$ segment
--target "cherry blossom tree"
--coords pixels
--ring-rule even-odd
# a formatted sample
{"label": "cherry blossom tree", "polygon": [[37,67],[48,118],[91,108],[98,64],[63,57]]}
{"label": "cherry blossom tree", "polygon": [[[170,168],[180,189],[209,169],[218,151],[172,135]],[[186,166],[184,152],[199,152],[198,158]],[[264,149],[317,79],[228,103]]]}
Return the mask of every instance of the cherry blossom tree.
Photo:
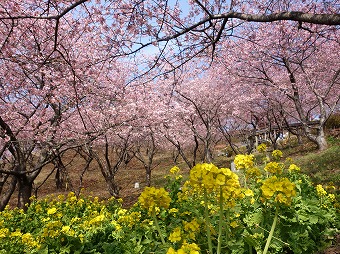
{"label": "cherry blossom tree", "polygon": [[[313,24],[335,26],[340,24],[339,6],[337,0],[325,1],[300,0],[292,2],[288,0],[280,1],[253,0],[243,1],[234,0],[230,1],[205,0],[175,1],[166,0],[148,1],[110,1],[86,0],[66,1],[60,0],[32,1],[13,1],[5,0],[0,7],[0,19],[7,30],[5,34],[5,40],[22,24],[41,22],[51,29],[48,34],[54,45],[50,52],[46,52],[46,59],[55,51],[63,49],[60,43],[63,39],[62,33],[63,25],[69,22],[70,17],[74,18],[84,31],[91,30],[94,36],[99,36],[107,40],[106,46],[109,51],[105,58],[114,58],[128,55],[133,57],[147,47],[158,54],[152,62],[148,62],[146,71],[156,67],[161,69],[165,72],[169,71],[160,67],[163,63],[171,63],[173,69],[179,68],[190,59],[196,56],[208,54],[212,55],[218,47],[218,42],[236,36],[239,27],[247,26],[250,22],[267,23],[281,20],[283,21],[295,21],[295,30],[301,28],[312,31],[316,30]],[[79,37],[83,36],[80,30],[74,31]]]}
{"label": "cherry blossom tree", "polygon": [[[297,81],[303,80],[317,99],[310,102],[310,110],[316,105],[320,107],[320,122],[324,122],[331,107],[328,102],[336,103],[337,99],[327,99],[338,86],[338,71],[332,67],[330,76],[326,69],[309,68],[312,62],[321,59],[320,63],[328,60],[322,57],[325,52],[334,57],[338,51],[338,26],[340,22],[338,1],[254,1],[151,1],[49,0],[5,0],[0,3],[0,147],[1,168],[0,173],[0,210],[5,207],[17,187],[19,193],[17,206],[25,208],[32,193],[34,180],[48,163],[54,163],[61,170],[65,170],[61,155],[65,151],[86,145],[91,159],[85,159],[90,162],[94,159],[102,170],[112,195],[118,195],[114,177],[125,155],[132,145],[133,128],[149,125],[132,123],[142,116],[138,111],[135,98],[129,89],[143,77],[156,82],[168,76],[170,72],[177,74],[186,70],[188,61],[198,57],[203,68],[209,65],[218,55],[221,49],[220,42],[234,43],[244,29],[255,28],[258,32],[262,26],[250,26],[255,23],[264,23],[268,31],[279,32],[282,23],[291,24],[292,31],[289,36],[298,36],[303,30],[313,42],[305,40],[309,46],[294,58],[281,54],[279,67],[287,73],[292,90],[290,96],[297,110],[298,119],[306,119],[310,116],[295,95]],[[194,93],[203,83],[191,77],[186,80],[186,86],[192,89],[170,85],[168,94],[177,100],[170,103],[171,123],[163,121],[162,134],[180,151],[189,144],[193,147],[193,158],[190,163],[195,163],[200,141],[204,148],[204,160],[210,160],[209,151],[213,143],[214,125],[221,106],[218,102],[229,100],[222,97],[220,87],[208,80],[199,92]],[[273,86],[280,82],[278,75],[266,79],[266,84]],[[245,58],[254,51],[246,51],[238,48]],[[109,157],[109,148],[118,152],[114,158]],[[263,51],[259,51],[262,61],[267,62]],[[324,83],[329,84],[328,89],[320,91],[320,87],[325,88]],[[322,132],[317,138],[322,146]],[[98,145],[105,147],[104,152],[97,149]],[[311,138],[313,133],[306,128],[306,132]],[[334,38],[326,35],[333,30]],[[267,73],[272,69],[263,69],[262,74]],[[203,101],[203,95],[211,101]],[[257,38],[249,38],[255,42]]]}
{"label": "cherry blossom tree", "polygon": [[[285,22],[278,25],[256,26],[256,34],[247,29],[244,34],[248,34],[244,40],[239,40],[226,46],[225,54],[227,63],[233,63],[230,68],[232,75],[236,75],[242,84],[256,87],[260,91],[262,87],[269,87],[274,88],[278,91],[287,99],[291,101],[296,113],[291,116],[302,125],[306,136],[312,141],[317,144],[320,151],[327,147],[324,131],[324,124],[328,117],[338,105],[339,101],[339,80],[340,76],[339,55],[339,34],[338,30],[329,30],[311,34],[310,31],[300,30],[295,30]],[[313,125],[310,124],[314,117],[318,117],[318,125]]]}
{"label": "cherry blossom tree", "polygon": [[168,147],[160,130],[164,121],[166,120],[166,108],[167,110],[166,102],[168,97],[163,94],[162,86],[157,83],[152,82],[136,86],[136,102],[138,114],[138,119],[134,123],[134,135],[133,139],[134,145],[134,154],[137,160],[142,164],[145,171],[145,181],[147,186],[151,186],[152,170],[156,167],[154,158],[156,154]]}
{"label": "cherry blossom tree", "polygon": [[[68,23],[60,25],[61,30],[59,34],[58,49],[50,34],[53,29],[46,21],[34,20],[14,24],[8,21],[2,22],[0,28],[2,32],[0,57],[1,61],[1,109],[0,116],[1,138],[1,147],[0,154],[3,165],[1,172],[1,210],[6,205],[17,186],[19,195],[18,200],[18,206],[24,208],[32,194],[33,182],[43,168],[50,163],[56,163],[61,167],[60,154],[71,147],[80,145],[88,139],[94,139],[105,130],[111,128],[116,122],[102,121],[100,107],[94,107],[99,99],[112,104],[117,96],[122,90],[120,85],[125,84],[124,79],[118,72],[124,70],[124,62],[119,62],[119,71],[115,72],[116,67],[114,62],[98,62],[99,59],[103,60],[103,51],[101,40],[89,40],[93,35],[91,30],[85,35],[83,25],[70,18]],[[20,8],[14,4],[6,9],[7,14]],[[83,37],[76,35],[81,29]],[[112,113],[108,108],[107,113]]]}
{"label": "cherry blossom tree", "polygon": [[[224,86],[220,86],[214,79],[214,75],[205,75],[200,68],[201,63],[197,60],[196,65],[192,64],[186,71],[181,80],[175,84],[170,98],[172,103],[170,105],[169,111],[172,114],[168,118],[175,122],[173,123],[167,123],[165,127],[165,135],[169,141],[175,146],[181,156],[186,162],[189,167],[192,167],[192,162],[196,162],[196,158],[200,161],[210,162],[213,158],[212,150],[219,138],[218,118],[227,118],[230,111],[230,94],[226,93],[222,90]],[[189,157],[185,154],[183,145],[187,143],[192,145],[192,155]]]}

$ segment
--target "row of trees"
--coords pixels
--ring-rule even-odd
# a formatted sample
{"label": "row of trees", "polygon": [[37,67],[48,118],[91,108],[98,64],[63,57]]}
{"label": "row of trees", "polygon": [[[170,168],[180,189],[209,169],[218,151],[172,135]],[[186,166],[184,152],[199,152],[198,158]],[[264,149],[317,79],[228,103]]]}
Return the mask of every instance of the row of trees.
{"label": "row of trees", "polygon": [[[324,136],[324,124],[330,114],[338,109],[340,69],[339,54],[339,5],[337,1],[229,1],[190,1],[184,6],[182,1],[35,1],[5,1],[0,4],[0,98],[0,210],[4,208],[17,189],[19,207],[24,207],[32,194],[34,180],[46,166],[54,165],[58,186],[62,188],[67,178],[67,164],[64,160],[64,154],[71,150],[85,160],[83,172],[93,163],[101,170],[111,195],[120,195],[115,177],[120,167],[134,156],[143,164],[150,185],[154,154],[163,149],[174,149],[191,168],[198,161],[210,161],[212,146],[223,137],[234,151],[239,152],[230,135],[233,130],[257,129],[264,125],[283,126],[293,122],[302,122],[305,135],[323,149],[328,147]],[[315,115],[321,120],[314,131],[308,123]]]}

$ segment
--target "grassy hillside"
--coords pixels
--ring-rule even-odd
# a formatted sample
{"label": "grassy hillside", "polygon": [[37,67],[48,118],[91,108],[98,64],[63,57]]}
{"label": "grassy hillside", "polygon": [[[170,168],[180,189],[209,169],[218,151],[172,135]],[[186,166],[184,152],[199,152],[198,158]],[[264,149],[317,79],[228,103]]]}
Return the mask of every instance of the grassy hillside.
{"label": "grassy hillside", "polygon": [[299,146],[289,149],[284,150],[285,156],[290,156],[301,168],[303,172],[311,176],[312,180],[316,183],[320,183],[325,185],[330,184],[336,186],[339,192],[340,186],[340,140],[332,137],[328,138],[329,147],[326,151],[319,152],[309,143],[303,146]]}

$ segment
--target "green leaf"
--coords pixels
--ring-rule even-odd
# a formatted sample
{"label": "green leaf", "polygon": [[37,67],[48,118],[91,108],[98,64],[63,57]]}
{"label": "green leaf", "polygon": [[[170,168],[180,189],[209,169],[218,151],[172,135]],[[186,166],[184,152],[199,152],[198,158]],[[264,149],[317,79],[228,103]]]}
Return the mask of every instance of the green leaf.
{"label": "green leaf", "polygon": [[150,239],[144,239],[142,242],[143,246],[145,244],[149,244],[154,241]]}
{"label": "green leaf", "polygon": [[244,236],[243,238],[246,243],[251,246],[254,247],[258,244],[256,242],[252,237],[248,236]]}
{"label": "green leaf", "polygon": [[313,215],[312,214],[309,218],[310,223],[314,224],[318,223],[318,216]]}
{"label": "green leaf", "polygon": [[309,217],[305,215],[301,214],[298,215],[299,220],[304,221],[308,221],[309,219]]}

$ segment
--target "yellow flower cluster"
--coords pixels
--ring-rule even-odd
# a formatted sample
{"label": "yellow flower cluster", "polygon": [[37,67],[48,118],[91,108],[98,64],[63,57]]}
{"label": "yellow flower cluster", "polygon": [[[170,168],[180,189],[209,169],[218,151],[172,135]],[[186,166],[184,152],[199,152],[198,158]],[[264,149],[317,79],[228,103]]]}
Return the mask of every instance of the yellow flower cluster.
{"label": "yellow flower cluster", "polygon": [[192,186],[196,189],[206,189],[209,193],[215,191],[219,192],[221,187],[222,189],[223,196],[225,200],[230,200],[237,197],[240,193],[240,184],[237,175],[228,168],[217,168],[214,164],[202,163],[203,164],[198,164],[191,169],[190,174],[190,182]]}
{"label": "yellow flower cluster", "polygon": [[238,154],[240,155],[236,155],[234,161],[236,169],[240,170],[241,169],[248,169],[253,168],[254,164],[254,155],[246,155]]}
{"label": "yellow flower cluster", "polygon": [[67,235],[71,236],[75,236],[76,234],[76,233],[73,229],[72,230],[70,226],[63,226],[61,232]]}
{"label": "yellow flower cluster", "polygon": [[285,166],[281,163],[274,162],[270,162],[265,166],[264,170],[270,173],[275,174],[281,174],[283,171],[283,167]]}
{"label": "yellow flower cluster", "polygon": [[185,232],[186,230],[187,235],[190,239],[195,240],[196,233],[199,232],[200,227],[199,223],[198,223],[196,218],[195,218],[190,222],[183,221],[184,227]]}
{"label": "yellow flower cluster", "polygon": [[237,221],[232,221],[230,224],[231,227],[234,228],[238,227],[238,225]]}
{"label": "yellow flower cluster", "polygon": [[254,196],[254,192],[250,189],[246,189],[244,193],[246,195],[244,196],[253,197]]}
{"label": "yellow flower cluster", "polygon": [[127,227],[132,228],[136,223],[140,221],[141,215],[141,213],[139,212],[133,212],[126,214],[122,215],[118,218],[118,222],[127,226]]}
{"label": "yellow flower cluster", "polygon": [[274,160],[280,160],[283,156],[283,155],[282,151],[278,150],[274,150],[272,153],[272,156]]}
{"label": "yellow flower cluster", "polygon": [[171,247],[168,249],[167,254],[199,254],[200,249],[198,245],[194,243],[188,243],[185,241],[184,241],[180,249],[176,251]]}
{"label": "yellow flower cluster", "polygon": [[0,231],[0,238],[4,238],[8,236],[9,232],[9,229],[7,228],[1,228]]}
{"label": "yellow flower cluster", "polygon": [[179,173],[180,169],[178,166],[175,166],[171,168],[170,171],[171,174],[175,174]]}
{"label": "yellow flower cluster", "polygon": [[26,245],[27,247],[32,248],[38,248],[39,250],[40,246],[40,245],[34,238],[31,234],[32,233],[26,233],[21,236],[22,240],[22,243]]}
{"label": "yellow flower cluster", "polygon": [[[18,209],[5,210],[0,213],[0,243],[6,243],[7,248],[13,248],[13,253],[20,253],[14,250],[22,248],[29,253],[37,251],[41,248],[43,253],[45,248],[52,243],[60,244],[64,244],[69,237],[76,238],[82,242],[87,240],[87,235],[91,235],[98,230],[109,223],[113,224],[121,221],[121,217],[125,216],[124,211],[116,201],[112,199],[105,203],[96,198],[87,198],[85,199],[76,197],[73,192],[68,195],[48,196],[41,200],[37,200],[31,197],[31,203],[26,213]],[[27,222],[27,228],[23,231],[14,227],[15,223],[22,225]],[[131,215],[130,221],[136,223],[141,212]],[[0,252],[4,250],[3,244],[0,244]],[[122,226],[129,226],[128,221]]]}
{"label": "yellow flower cluster", "polygon": [[180,227],[176,227],[172,232],[171,234],[170,232],[169,241],[174,242],[172,243],[179,242],[181,239],[181,229]]}
{"label": "yellow flower cluster", "polygon": [[335,194],[330,193],[329,195],[328,193],[328,197],[331,202],[335,202],[336,199]]}
{"label": "yellow flower cluster", "polygon": [[89,225],[98,225],[102,223],[105,219],[105,215],[103,214],[101,214],[93,218],[89,221]]}
{"label": "yellow flower cluster", "polygon": [[261,187],[263,197],[267,199],[272,199],[270,198],[275,197],[275,201],[282,204],[289,205],[291,204],[291,199],[296,195],[295,184],[291,182],[290,182],[288,178],[279,178],[276,176],[272,176],[264,181],[262,186]]}
{"label": "yellow flower cluster", "polygon": [[164,188],[146,187],[139,197],[139,201],[140,205],[151,212],[153,209],[158,208],[168,208],[170,204],[171,200],[169,194]]}
{"label": "yellow flower cluster", "polygon": [[252,167],[252,168],[247,169],[245,173],[246,173],[246,177],[247,179],[251,178],[256,179],[260,177],[261,177],[262,174],[261,173],[260,169],[256,167]]}
{"label": "yellow flower cluster", "polygon": [[257,149],[258,152],[262,153],[266,152],[267,148],[266,144],[262,143],[263,144],[258,145],[256,149]]}
{"label": "yellow flower cluster", "polygon": [[326,192],[321,184],[318,184],[316,187],[316,189],[318,196],[326,196],[327,194],[327,192]]}
{"label": "yellow flower cluster", "polygon": [[57,211],[58,210],[54,207],[53,207],[49,209],[48,208],[47,213],[48,215],[52,215],[56,213]]}
{"label": "yellow flower cluster", "polygon": [[59,221],[52,221],[47,223],[43,230],[43,235],[41,235],[45,238],[46,237],[55,238],[60,236],[60,229],[62,229],[63,223]]}
{"label": "yellow flower cluster", "polygon": [[289,172],[299,172],[300,170],[300,169],[297,165],[293,164],[291,164],[288,169]]}

